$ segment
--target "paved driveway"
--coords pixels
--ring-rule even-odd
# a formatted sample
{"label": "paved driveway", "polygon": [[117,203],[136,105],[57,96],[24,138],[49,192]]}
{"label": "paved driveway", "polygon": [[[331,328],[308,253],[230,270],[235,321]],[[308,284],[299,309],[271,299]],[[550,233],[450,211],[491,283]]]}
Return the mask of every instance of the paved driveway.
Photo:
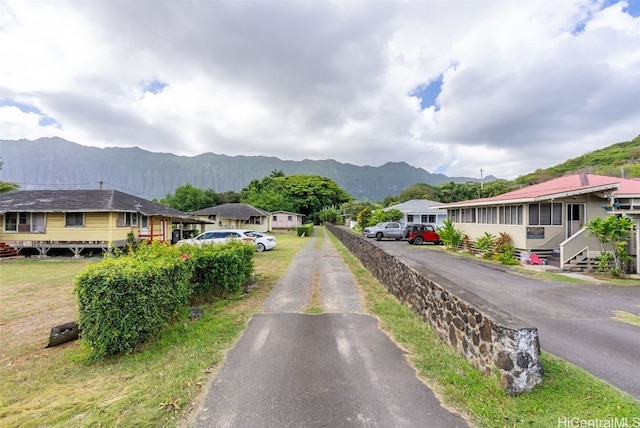
{"label": "paved driveway", "polygon": [[[318,246],[316,238],[311,238],[298,254],[264,306],[264,313],[252,317],[246,330],[235,346],[228,354],[225,363],[214,379],[200,407],[188,423],[190,427],[457,427],[469,426],[463,419],[443,407],[433,393],[416,376],[415,371],[407,364],[404,353],[378,328],[376,319],[362,313],[360,291],[352,275],[328,239]],[[301,312],[313,301],[312,296],[318,296],[325,313],[312,316]]]}
{"label": "paved driveway", "polygon": [[488,301],[498,309],[516,315],[530,325],[538,328],[541,347],[548,352],[575,364],[635,397],[640,398],[640,327],[611,320],[614,311],[618,310],[640,315],[640,286],[630,287],[617,287],[596,283],[572,284],[538,279],[526,276],[506,266],[492,264],[452,254],[427,245],[414,246],[402,241],[372,241],[379,247],[411,264],[425,268],[447,278],[466,290]]}

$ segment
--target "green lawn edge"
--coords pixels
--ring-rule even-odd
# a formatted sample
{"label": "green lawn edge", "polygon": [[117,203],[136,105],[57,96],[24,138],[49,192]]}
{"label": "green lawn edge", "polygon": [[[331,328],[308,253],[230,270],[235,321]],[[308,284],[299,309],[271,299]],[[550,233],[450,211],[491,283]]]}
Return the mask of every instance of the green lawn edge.
{"label": "green lawn edge", "polygon": [[594,426],[599,423],[603,426],[608,423],[627,423],[631,426],[640,426],[640,401],[604,382],[578,367],[545,352],[541,356],[545,372],[542,383],[532,391],[512,398],[502,390],[497,376],[484,376],[462,357],[442,341],[430,327],[408,308],[403,305],[382,286],[379,282],[335,236],[330,233],[330,239],[355,276],[365,295],[366,305],[370,313],[378,318],[381,326],[399,346],[407,352],[407,358],[420,377],[440,398],[444,405],[465,417],[475,427],[521,427]]}

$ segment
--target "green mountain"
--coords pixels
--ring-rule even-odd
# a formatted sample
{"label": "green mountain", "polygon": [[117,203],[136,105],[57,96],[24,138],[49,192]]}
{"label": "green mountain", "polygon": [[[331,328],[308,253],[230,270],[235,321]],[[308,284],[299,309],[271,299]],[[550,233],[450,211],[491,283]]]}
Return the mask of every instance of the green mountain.
{"label": "green mountain", "polygon": [[518,185],[525,185],[534,184],[565,175],[575,173],[584,172],[610,176],[622,176],[628,178],[640,178],[640,135],[630,141],[617,143],[602,149],[591,152],[575,158],[570,159],[563,163],[546,169],[539,169],[532,173],[518,177],[514,182]]}
{"label": "green mountain", "polygon": [[[378,167],[352,165],[330,160],[285,161],[275,157],[257,156],[231,156],[207,153],[192,157],[146,151],[139,148],[98,148],[84,146],[58,138],[43,138],[36,140],[0,140],[0,156],[3,163],[0,173],[0,181],[17,182],[22,190],[37,189],[88,189],[100,187],[119,190],[149,199],[162,199],[178,187],[187,183],[202,189],[212,189],[219,193],[227,191],[239,191],[254,179],[261,179],[275,170],[283,171],[286,175],[301,174],[311,174],[329,177],[354,198],[378,201],[388,196],[398,195],[401,191],[416,183],[425,183],[435,185],[446,182],[462,183],[479,180],[465,177],[450,177],[440,174],[433,174],[402,162],[390,162]],[[490,181],[494,177],[489,177],[484,179]]]}

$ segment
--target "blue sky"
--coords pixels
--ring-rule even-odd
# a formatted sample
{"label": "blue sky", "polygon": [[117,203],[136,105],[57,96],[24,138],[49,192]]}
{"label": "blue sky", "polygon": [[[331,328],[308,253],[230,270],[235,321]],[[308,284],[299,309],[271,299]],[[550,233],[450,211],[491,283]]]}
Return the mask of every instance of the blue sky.
{"label": "blue sky", "polygon": [[146,150],[192,156],[204,153],[275,156],[285,160],[330,159],[360,165],[379,165],[395,160],[451,176],[478,177],[480,168],[488,175],[510,179],[640,135],[640,0],[567,0],[548,2],[533,0],[423,0],[362,2],[326,1],[285,2],[273,1],[166,1],[150,3],[133,0],[106,2],[0,0],[0,139],[16,140],[55,136],[89,146],[138,146]]}
{"label": "blue sky", "polygon": [[439,110],[439,106],[437,102],[437,98],[440,93],[442,89],[443,80],[443,76],[439,75],[436,79],[430,82],[420,85],[410,92],[410,95],[417,97],[420,101],[420,106],[423,110],[430,107],[434,107],[436,111]]}

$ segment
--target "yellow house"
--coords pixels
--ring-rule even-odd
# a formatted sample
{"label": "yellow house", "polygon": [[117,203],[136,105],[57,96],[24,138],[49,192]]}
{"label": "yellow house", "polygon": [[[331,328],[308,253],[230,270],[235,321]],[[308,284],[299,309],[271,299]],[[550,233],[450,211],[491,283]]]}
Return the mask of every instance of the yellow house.
{"label": "yellow house", "polygon": [[[83,250],[93,251],[97,250],[106,252],[115,247],[124,247],[129,239],[152,241],[170,241],[175,236],[173,224],[204,223],[208,221],[198,219],[194,216],[166,206],[115,190],[25,190],[0,194],[0,241],[23,253],[36,250],[40,256],[46,256],[51,249],[62,249],[69,250],[78,258]],[[179,233],[182,227],[178,226],[175,230]]]}

